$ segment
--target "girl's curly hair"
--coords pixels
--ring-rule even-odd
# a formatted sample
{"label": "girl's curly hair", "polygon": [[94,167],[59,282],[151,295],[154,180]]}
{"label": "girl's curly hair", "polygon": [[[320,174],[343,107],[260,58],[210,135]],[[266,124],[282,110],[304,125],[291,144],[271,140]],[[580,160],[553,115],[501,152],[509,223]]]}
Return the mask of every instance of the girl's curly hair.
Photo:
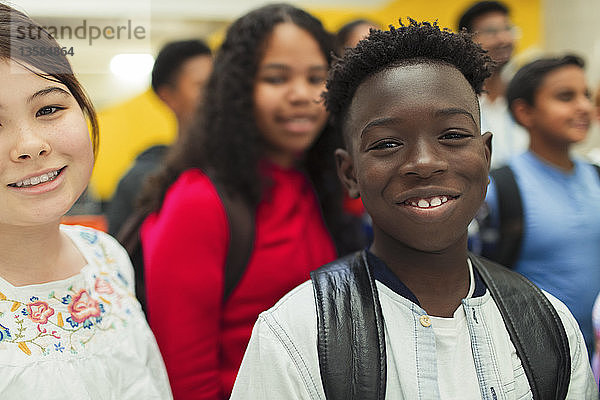
{"label": "girl's curly hair", "polygon": [[[233,195],[240,195],[252,208],[258,204],[268,184],[259,174],[258,165],[264,153],[264,143],[256,124],[254,113],[253,92],[258,66],[265,50],[265,42],[277,24],[290,22],[308,32],[316,41],[329,64],[333,47],[333,38],[323,27],[320,21],[305,11],[287,4],[272,4],[253,10],[237,20],[229,27],[224,41],[215,58],[213,72],[207,85],[196,123],[170,150],[163,169],[148,181],[140,202],[141,209],[148,213],[160,209],[167,190],[183,171],[190,168],[200,168],[211,173],[211,177],[217,179],[222,187]],[[333,153],[336,147],[340,147],[342,140],[328,122],[323,132],[307,152],[301,166],[306,172],[315,187],[327,225],[335,239],[345,234],[347,239],[336,240],[340,252],[357,249],[361,244],[342,244],[352,242],[348,233],[348,223],[341,210],[342,188],[337,178]]]}

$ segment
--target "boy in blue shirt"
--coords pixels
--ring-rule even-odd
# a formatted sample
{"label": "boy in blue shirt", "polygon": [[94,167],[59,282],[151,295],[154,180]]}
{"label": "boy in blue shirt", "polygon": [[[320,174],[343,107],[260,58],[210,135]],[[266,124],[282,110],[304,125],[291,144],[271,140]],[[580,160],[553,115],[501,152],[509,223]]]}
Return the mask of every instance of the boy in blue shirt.
{"label": "boy in blue shirt", "polygon": [[[483,255],[512,268],[566,304],[578,322],[586,341],[588,352],[592,352],[593,340],[591,315],[595,297],[600,290],[600,187],[599,173],[592,165],[572,157],[569,151],[572,145],[586,138],[593,116],[593,107],[583,68],[583,61],[576,56],[569,55],[562,57],[539,59],[522,67],[514,76],[507,89],[507,98],[512,115],[530,134],[529,151],[513,158],[503,170],[492,171],[492,179],[486,199],[487,217],[479,222],[482,237],[485,241]],[[508,207],[506,196],[510,193],[511,200],[521,207],[519,213]],[[508,187],[502,173],[514,176],[514,183]],[[518,230],[511,230],[508,226],[519,226]]]}

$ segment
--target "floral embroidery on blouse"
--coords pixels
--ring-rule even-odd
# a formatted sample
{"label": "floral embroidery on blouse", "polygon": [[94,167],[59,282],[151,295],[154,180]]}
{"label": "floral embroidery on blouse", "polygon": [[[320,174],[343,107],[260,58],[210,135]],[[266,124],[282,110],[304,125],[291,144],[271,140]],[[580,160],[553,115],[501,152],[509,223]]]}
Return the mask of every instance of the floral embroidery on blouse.
{"label": "floral embroidery on blouse", "polygon": [[127,319],[131,312],[130,307],[136,303],[130,301],[134,296],[128,283],[119,270],[116,260],[108,256],[104,242],[99,239],[95,231],[83,230],[77,234],[91,247],[95,260],[87,260],[96,268],[92,270],[91,277],[85,276],[83,285],[88,287],[66,287],[62,293],[51,291],[41,298],[33,295],[26,301],[9,297],[0,290],[0,351],[7,346],[15,346],[27,356],[35,352],[44,356],[67,352],[77,354],[92,341],[98,331],[113,330],[120,326],[127,326]]}
{"label": "floral embroidery on blouse", "polygon": [[41,301],[37,301],[33,303],[27,304],[27,308],[26,315],[34,322],[41,324],[45,324],[48,322],[48,318],[54,314],[54,310],[48,306],[46,302]]}

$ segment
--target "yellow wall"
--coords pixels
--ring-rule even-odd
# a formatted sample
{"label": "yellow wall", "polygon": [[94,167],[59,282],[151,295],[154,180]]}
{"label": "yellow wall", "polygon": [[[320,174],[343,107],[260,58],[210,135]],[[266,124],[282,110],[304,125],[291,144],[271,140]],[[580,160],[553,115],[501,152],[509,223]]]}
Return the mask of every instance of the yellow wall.
{"label": "yellow wall", "polygon": [[137,155],[148,147],[157,144],[167,144],[172,142],[176,135],[176,121],[174,115],[155,94],[152,90],[148,89],[147,91],[129,100],[99,112],[100,136],[100,146],[90,186],[92,193],[101,200],[110,200],[120,178],[127,170]]}
{"label": "yellow wall", "polygon": [[[452,1],[444,0],[396,0],[379,7],[347,8],[343,10],[335,9],[318,9],[313,7],[309,10],[321,19],[326,27],[332,31],[336,31],[345,23],[353,19],[365,17],[379,23],[384,27],[392,24],[398,27],[398,19],[402,18],[405,23],[408,17],[421,21],[433,21],[437,19],[440,26],[455,30],[458,19],[465,9],[472,4],[474,0],[456,0]],[[511,18],[514,24],[521,28],[522,35],[517,44],[517,52],[535,48],[543,47],[542,28],[541,0],[501,0],[510,8]]]}

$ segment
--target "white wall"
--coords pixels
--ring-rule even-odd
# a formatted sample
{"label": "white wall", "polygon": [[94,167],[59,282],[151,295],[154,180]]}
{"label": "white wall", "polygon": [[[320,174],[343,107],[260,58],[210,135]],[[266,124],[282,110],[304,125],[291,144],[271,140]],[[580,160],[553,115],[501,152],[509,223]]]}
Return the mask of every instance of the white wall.
{"label": "white wall", "polygon": [[586,59],[588,75],[595,87],[600,81],[600,0],[545,0],[542,3],[545,44],[546,50],[559,52],[566,51],[573,51]]}

